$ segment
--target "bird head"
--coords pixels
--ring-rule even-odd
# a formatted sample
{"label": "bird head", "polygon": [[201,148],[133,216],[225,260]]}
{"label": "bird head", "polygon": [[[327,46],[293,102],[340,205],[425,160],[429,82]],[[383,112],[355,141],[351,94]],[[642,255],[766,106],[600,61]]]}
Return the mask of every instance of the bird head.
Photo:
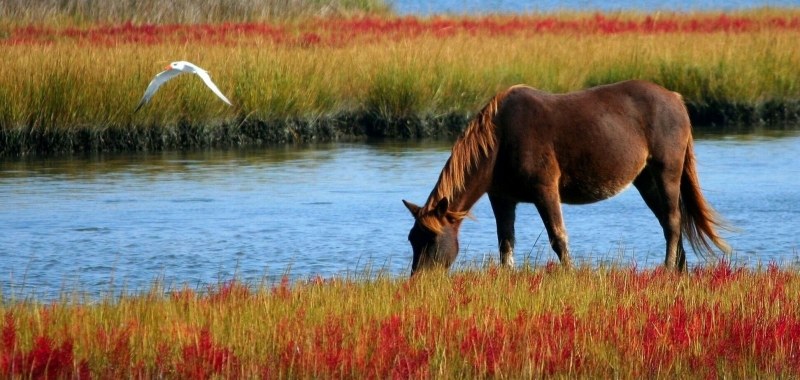
{"label": "bird head", "polygon": [[182,70],[184,66],[182,62],[173,62],[171,63],[164,68],[167,70],[173,69],[178,70]]}
{"label": "bird head", "polygon": [[186,61],[176,61],[167,66],[165,70],[177,70],[186,73],[195,73],[203,70],[191,63]]}

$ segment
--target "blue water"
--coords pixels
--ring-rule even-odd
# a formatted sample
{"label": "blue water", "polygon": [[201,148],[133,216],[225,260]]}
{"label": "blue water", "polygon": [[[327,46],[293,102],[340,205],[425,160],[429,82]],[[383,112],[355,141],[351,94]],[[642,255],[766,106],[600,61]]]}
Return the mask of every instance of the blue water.
{"label": "blue water", "polygon": [[665,1],[647,0],[642,1],[624,0],[544,0],[536,1],[514,0],[440,0],[436,1],[416,0],[391,0],[390,2],[398,13],[423,15],[438,14],[489,14],[532,12],[550,12],[562,10],[583,11],[603,11],[636,10],[649,12],[664,11],[679,11],[684,12],[710,10],[717,10],[728,11],[767,6],[778,7],[795,7],[800,6],[800,0],[735,0],[731,1],[719,0],[694,1],[690,0]]}
{"label": "blue water", "polygon": [[[250,282],[272,281],[287,273],[294,279],[359,273],[369,266],[400,276],[408,275],[411,251],[406,239],[412,220],[400,199],[423,203],[449,154],[451,142],[417,142],[366,144],[330,144],[262,149],[120,154],[45,158],[0,158],[0,289],[6,299],[34,295],[44,298],[56,298],[62,290],[76,290],[96,295],[109,291],[146,289],[156,278],[169,285],[204,286],[237,277]],[[701,185],[709,202],[742,232],[725,235],[736,252],[731,260],[747,265],[771,262],[797,265],[800,227],[800,165],[797,161],[800,150],[800,132],[762,134],[699,136],[695,145]],[[630,189],[609,200],[585,206],[563,206],[574,258],[590,262],[611,261],[653,268],[664,261],[664,242],[660,227],[635,190]],[[461,231],[460,265],[497,256],[494,216],[485,197],[473,208],[477,221],[466,220]],[[516,259],[540,262],[556,259],[546,242],[543,226],[533,205],[522,204],[518,210]],[[690,253],[691,266],[702,262]]]}

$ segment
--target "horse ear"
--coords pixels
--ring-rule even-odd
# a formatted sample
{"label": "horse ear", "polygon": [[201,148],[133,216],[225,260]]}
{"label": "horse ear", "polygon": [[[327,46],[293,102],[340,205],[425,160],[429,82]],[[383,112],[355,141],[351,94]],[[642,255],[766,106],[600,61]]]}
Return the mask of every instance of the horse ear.
{"label": "horse ear", "polygon": [[420,209],[420,207],[412,203],[405,200],[402,200],[403,203],[415,218],[416,218]]}
{"label": "horse ear", "polygon": [[437,204],[435,208],[435,214],[440,218],[444,218],[447,214],[449,206],[449,200],[445,197],[440,200]]}

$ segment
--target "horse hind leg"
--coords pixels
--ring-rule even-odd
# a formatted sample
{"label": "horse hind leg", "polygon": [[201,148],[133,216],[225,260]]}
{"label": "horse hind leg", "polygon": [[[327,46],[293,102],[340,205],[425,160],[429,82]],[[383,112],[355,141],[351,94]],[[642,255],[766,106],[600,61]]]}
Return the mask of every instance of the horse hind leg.
{"label": "horse hind leg", "polygon": [[666,242],[666,249],[665,266],[669,269],[676,268],[680,271],[686,271],[686,253],[682,243],[681,230],[681,212],[679,203],[680,191],[680,181],[674,179],[664,169],[655,169],[649,164],[633,182],[646,204],[656,217],[661,225]]}
{"label": "horse hind leg", "polygon": [[515,214],[517,202],[497,196],[489,195],[489,199],[496,219],[498,241],[501,264],[512,268],[514,264],[513,252],[515,241],[515,231],[514,227],[515,221]]}

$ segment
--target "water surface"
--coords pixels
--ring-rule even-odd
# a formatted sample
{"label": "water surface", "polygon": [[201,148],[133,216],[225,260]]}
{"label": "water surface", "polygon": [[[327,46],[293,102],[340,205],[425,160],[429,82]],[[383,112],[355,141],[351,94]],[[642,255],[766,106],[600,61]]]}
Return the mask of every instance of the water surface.
{"label": "water surface", "polygon": [[596,11],[611,12],[625,10],[633,10],[649,12],[668,11],[690,12],[695,11],[730,11],[768,6],[775,7],[798,7],[798,0],[706,0],[702,1],[690,0],[680,0],[667,2],[656,0],[635,1],[631,0],[540,0],[536,1],[516,0],[439,0],[435,1],[419,0],[389,0],[398,14],[415,14],[419,15],[442,14],[502,14],[528,12],[581,11]]}
{"label": "water surface", "polygon": [[[338,143],[240,150],[112,154],[41,158],[0,158],[0,288],[6,297],[10,294],[37,294],[43,297],[56,297],[62,289],[87,291],[95,295],[113,289],[141,290],[158,278],[172,285],[205,286],[237,276],[249,281],[273,280],[288,272],[294,279],[357,273],[369,265],[403,276],[408,273],[411,251],[406,239],[412,220],[400,199],[424,203],[450,153],[451,142],[421,141],[349,144]],[[695,146],[702,188],[709,202],[742,232],[725,235],[735,250],[734,260],[749,265],[774,261],[784,264],[797,263],[800,223],[799,163],[800,132],[698,136]],[[633,187],[608,201],[582,206],[563,206],[574,257],[593,262],[612,260],[651,268],[664,262],[664,242],[660,227]],[[494,219],[485,196],[473,210],[478,221],[466,220],[461,232],[461,263],[497,256]],[[556,259],[546,243],[543,226],[533,205],[522,204],[518,209],[516,258],[540,262]],[[701,262],[690,252],[689,264]]]}

